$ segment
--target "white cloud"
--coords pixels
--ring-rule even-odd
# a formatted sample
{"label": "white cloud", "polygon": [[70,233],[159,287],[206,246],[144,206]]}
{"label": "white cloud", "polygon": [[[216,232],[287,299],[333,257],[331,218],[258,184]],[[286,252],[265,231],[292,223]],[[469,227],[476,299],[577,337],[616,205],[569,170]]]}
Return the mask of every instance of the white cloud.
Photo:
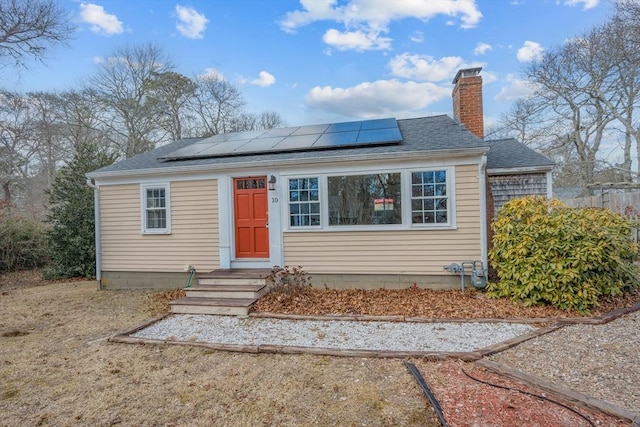
{"label": "white cloud", "polygon": [[[413,18],[425,21],[439,15],[444,15],[450,17],[463,28],[471,28],[476,26],[482,16],[474,0],[442,0],[436,1],[428,0],[394,1],[350,0],[343,4],[338,4],[338,0],[300,0],[302,9],[287,13],[280,23],[281,29],[287,32],[293,32],[299,28],[317,21],[332,21],[344,25],[344,31],[332,30],[339,34],[359,33],[368,36],[370,40],[377,40],[379,34],[388,32],[388,26],[391,22]],[[352,43],[354,49],[363,50],[364,43]],[[369,49],[380,49],[380,43],[369,43]],[[390,47],[391,39],[383,39]],[[349,48],[349,43],[343,43],[344,49]]]}
{"label": "white cloud", "polygon": [[409,37],[410,41],[417,43],[422,43],[424,40],[424,33],[421,31],[416,31]]}
{"label": "white cloud", "polygon": [[250,81],[251,84],[263,87],[267,87],[272,85],[274,84],[276,80],[274,76],[268,72],[266,71],[261,71],[258,78]]}
{"label": "white cloud", "polygon": [[523,45],[517,52],[517,59],[521,62],[528,62],[541,60],[543,56],[544,50],[542,46],[539,43],[531,41],[525,41]]}
{"label": "white cloud", "polygon": [[379,32],[373,32],[365,33],[361,31],[353,31],[341,32],[335,29],[330,29],[323,35],[323,41],[327,44],[341,51],[350,50],[360,51],[373,50],[387,50],[391,48],[391,39],[380,36]]}
{"label": "white cloud", "polygon": [[317,86],[311,89],[305,98],[309,107],[315,109],[351,117],[369,118],[395,116],[406,116],[431,104],[451,96],[451,89],[448,84],[445,88],[432,83],[404,82],[394,80],[381,80],[373,82],[365,82],[349,88],[334,88],[330,86],[321,87]]}
{"label": "white cloud", "polygon": [[482,55],[489,51],[493,50],[493,47],[489,44],[481,42],[476,45],[476,46],[474,50],[474,55]]}
{"label": "white cloud", "polygon": [[599,5],[599,0],[565,0],[564,4],[568,6],[572,6],[583,5],[583,10],[587,10],[595,7]]}
{"label": "white cloud", "polygon": [[83,23],[89,24],[92,32],[109,36],[116,34],[120,34],[124,32],[123,24],[116,15],[107,13],[102,6],[90,3],[80,3],[80,17]]}
{"label": "white cloud", "polygon": [[445,57],[438,59],[425,55],[415,55],[404,53],[394,57],[390,60],[388,65],[391,70],[392,75],[402,78],[436,82],[443,81],[451,81],[461,67],[462,68],[482,66],[483,65],[478,63],[466,64],[462,58],[457,56]]}
{"label": "white cloud", "polygon": [[185,37],[193,39],[199,39],[203,38],[204,32],[209,21],[204,14],[198,13],[194,8],[178,5],[175,6],[178,22],[176,25],[176,29]]}
{"label": "white cloud", "polygon": [[535,86],[530,82],[526,80],[519,79],[516,75],[509,74],[506,79],[507,83],[494,98],[495,101],[500,102],[512,102],[522,98],[527,98],[532,95],[535,90]]}
{"label": "white cloud", "polygon": [[206,68],[204,72],[198,75],[197,78],[201,80],[225,80],[224,76],[221,72],[214,68]]}

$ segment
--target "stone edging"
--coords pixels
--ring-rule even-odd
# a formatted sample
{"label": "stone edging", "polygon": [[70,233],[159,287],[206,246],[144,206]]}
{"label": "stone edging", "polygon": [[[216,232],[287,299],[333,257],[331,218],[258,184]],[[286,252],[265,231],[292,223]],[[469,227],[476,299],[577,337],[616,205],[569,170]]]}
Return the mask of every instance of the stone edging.
{"label": "stone edging", "polygon": [[251,313],[248,317],[296,320],[312,320],[329,321],[333,320],[348,321],[376,321],[399,322],[444,323],[545,323],[547,326],[479,350],[467,352],[433,352],[411,351],[344,349],[274,345],[256,345],[220,344],[191,341],[187,342],[181,341],[148,339],[131,337],[130,335],[155,323],[171,315],[171,313],[165,313],[128,330],[110,337],[108,341],[126,343],[168,344],[200,346],[215,350],[225,351],[258,353],[309,354],[348,357],[405,358],[424,358],[432,360],[440,360],[453,359],[468,362],[478,361],[486,356],[500,352],[536,337],[550,333],[568,325],[581,323],[597,325],[607,323],[622,316],[640,309],[640,302],[630,307],[614,310],[596,318],[568,318],[564,319],[530,318],[492,319],[487,318],[475,319],[450,318],[444,319],[420,317],[352,315],[341,315],[319,316],[281,314],[273,313]]}

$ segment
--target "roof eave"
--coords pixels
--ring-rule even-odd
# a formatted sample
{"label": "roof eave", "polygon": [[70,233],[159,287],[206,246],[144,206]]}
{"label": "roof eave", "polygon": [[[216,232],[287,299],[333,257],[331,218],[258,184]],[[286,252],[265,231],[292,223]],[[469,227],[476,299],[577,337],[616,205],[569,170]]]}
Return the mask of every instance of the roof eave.
{"label": "roof eave", "polygon": [[539,173],[552,171],[555,165],[543,165],[541,166],[518,167],[502,168],[488,168],[486,172],[490,175],[509,175],[513,174],[534,173]]}
{"label": "roof eave", "polygon": [[305,159],[296,158],[286,159],[240,162],[221,164],[216,165],[206,164],[170,167],[160,167],[125,171],[91,172],[86,174],[87,178],[95,179],[117,177],[130,177],[188,173],[208,171],[221,171],[254,167],[285,166],[306,164],[339,163],[385,159],[392,160],[415,159],[416,156],[427,156],[431,158],[462,157],[471,157],[486,154],[489,150],[489,146],[480,146],[472,148],[422,151],[418,150],[414,151],[387,153],[352,154],[347,156],[333,157],[313,157]]}

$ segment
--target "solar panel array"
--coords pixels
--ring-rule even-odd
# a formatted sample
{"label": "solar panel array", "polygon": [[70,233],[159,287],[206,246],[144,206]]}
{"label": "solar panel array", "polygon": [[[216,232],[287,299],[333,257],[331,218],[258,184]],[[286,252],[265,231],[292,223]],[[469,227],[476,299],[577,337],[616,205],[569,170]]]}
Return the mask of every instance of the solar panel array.
{"label": "solar panel array", "polygon": [[172,152],[159,159],[164,161],[233,156],[255,154],[278,153],[296,151],[307,151],[395,144],[400,143],[402,139],[396,120],[392,118],[307,126],[280,128],[268,130],[218,134]]}

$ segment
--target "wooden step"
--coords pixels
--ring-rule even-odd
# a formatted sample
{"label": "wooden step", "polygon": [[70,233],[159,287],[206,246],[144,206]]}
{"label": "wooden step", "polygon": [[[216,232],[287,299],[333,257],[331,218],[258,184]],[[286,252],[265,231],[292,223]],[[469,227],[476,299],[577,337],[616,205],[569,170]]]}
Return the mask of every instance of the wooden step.
{"label": "wooden step", "polygon": [[170,303],[172,313],[191,314],[237,315],[238,316],[247,315],[250,307],[256,300],[255,298],[213,298],[191,297],[184,297]]}
{"label": "wooden step", "polygon": [[267,286],[263,283],[261,284],[201,284],[185,289],[187,297],[229,298],[251,298],[256,299],[261,297],[267,292]]}
{"label": "wooden step", "polygon": [[198,276],[199,284],[204,285],[257,285],[266,283],[266,278],[271,274],[271,270],[267,269],[219,269],[207,273],[199,274]]}
{"label": "wooden step", "polygon": [[202,275],[198,276],[198,285],[232,285],[236,286],[247,285],[266,285],[266,278],[256,278],[228,277],[226,278],[222,277],[213,277]]}

